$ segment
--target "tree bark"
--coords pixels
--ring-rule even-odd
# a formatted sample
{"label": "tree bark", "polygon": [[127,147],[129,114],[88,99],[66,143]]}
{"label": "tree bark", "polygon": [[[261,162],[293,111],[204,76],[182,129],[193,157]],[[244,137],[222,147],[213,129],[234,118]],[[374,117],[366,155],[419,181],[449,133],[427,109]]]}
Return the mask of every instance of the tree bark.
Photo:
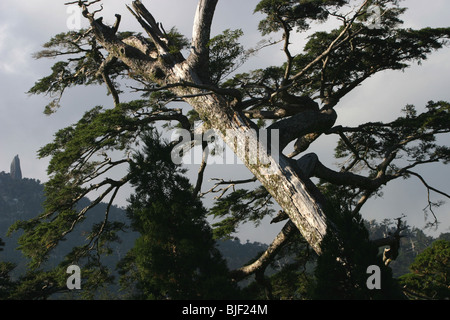
{"label": "tree bark", "polygon": [[199,70],[199,75],[203,81],[208,81],[209,77],[208,73],[209,63],[209,54],[208,43],[210,39],[210,32],[215,10],[218,0],[200,0],[198,5],[194,22],[192,40],[191,52],[188,63],[193,69]]}

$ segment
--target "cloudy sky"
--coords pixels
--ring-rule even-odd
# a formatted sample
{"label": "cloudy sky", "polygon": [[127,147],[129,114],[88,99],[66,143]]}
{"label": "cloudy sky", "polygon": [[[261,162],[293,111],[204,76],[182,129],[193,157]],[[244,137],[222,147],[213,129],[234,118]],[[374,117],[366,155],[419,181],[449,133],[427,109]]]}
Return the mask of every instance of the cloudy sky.
{"label": "cloudy sky", "polygon": [[[62,102],[63,108],[50,117],[43,114],[43,109],[49,100],[41,96],[30,96],[25,94],[39,78],[48,75],[50,67],[55,61],[34,60],[31,55],[55,34],[68,31],[67,23],[71,17],[63,0],[16,0],[0,1],[0,171],[9,172],[10,163],[16,154],[20,156],[23,176],[47,181],[46,170],[48,159],[37,159],[36,153],[39,148],[52,140],[53,134],[58,130],[77,121],[84,112],[96,105],[111,105],[111,98],[106,96],[104,87],[70,89]],[[338,124],[351,125],[369,121],[391,121],[400,115],[400,109],[407,104],[415,104],[420,111],[428,100],[450,100],[450,48],[446,48],[434,54],[420,66],[414,66],[403,72],[383,72],[368,80],[343,100],[337,110],[339,115]],[[422,210],[427,204],[426,190],[417,180],[395,181],[384,189],[384,197],[370,201],[364,209],[364,217],[370,219],[397,218],[403,213],[407,215],[408,224],[423,228],[425,220]],[[241,28],[244,32],[243,44],[248,48],[255,47],[261,38],[257,30],[259,16],[252,13],[258,0],[220,0],[213,25],[213,34],[228,28],[233,29]],[[188,37],[191,33],[197,0],[143,0],[143,2],[159,21],[168,29],[173,26]],[[409,9],[404,16],[405,26],[415,28],[448,26],[448,16],[450,12],[450,0],[406,0],[401,3]],[[122,14],[122,30],[141,30],[124,6],[132,1],[104,0],[104,21],[113,24],[115,12]],[[431,165],[418,171],[435,187],[447,192],[450,188],[449,169],[442,166]],[[271,65],[279,65],[284,57],[279,47],[272,47],[261,52],[244,65],[242,70]],[[243,228],[243,239],[247,239],[265,242],[269,241],[281,226],[259,229]],[[314,148],[324,163],[330,165],[334,163],[331,156],[335,138],[323,137]],[[250,176],[243,167],[213,167],[206,173],[210,176],[233,177]],[[450,231],[450,205],[446,204],[436,211],[442,224],[436,234]],[[439,196],[432,194],[433,200],[439,200]],[[444,141],[449,144],[450,140],[447,136]]]}

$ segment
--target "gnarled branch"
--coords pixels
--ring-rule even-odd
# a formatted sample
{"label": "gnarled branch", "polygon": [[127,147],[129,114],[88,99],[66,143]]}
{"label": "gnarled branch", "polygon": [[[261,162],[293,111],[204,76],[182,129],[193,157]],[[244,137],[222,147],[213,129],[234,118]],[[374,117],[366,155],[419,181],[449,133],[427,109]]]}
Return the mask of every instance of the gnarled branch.
{"label": "gnarled branch", "polygon": [[407,228],[402,225],[402,217],[396,219],[397,221],[397,225],[396,229],[393,233],[389,233],[387,237],[381,239],[377,239],[372,241],[377,247],[389,246],[389,248],[385,248],[383,254],[383,261],[387,267],[390,263],[396,259],[399,253],[400,243],[400,238],[405,237],[399,233]]}
{"label": "gnarled branch", "polygon": [[290,142],[307,134],[317,132],[326,132],[333,126],[337,118],[336,112],[332,109],[327,109],[320,112],[314,111],[305,111],[286,119],[281,120],[268,127],[268,130],[279,130],[280,138],[279,147],[281,152]]}

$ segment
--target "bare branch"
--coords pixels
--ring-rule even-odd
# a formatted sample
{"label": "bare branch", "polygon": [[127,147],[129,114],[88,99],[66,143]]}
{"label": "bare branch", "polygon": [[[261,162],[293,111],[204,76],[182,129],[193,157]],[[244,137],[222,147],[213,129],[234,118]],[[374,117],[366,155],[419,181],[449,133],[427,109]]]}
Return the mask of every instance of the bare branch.
{"label": "bare branch", "polygon": [[310,133],[298,139],[297,140],[294,144],[294,151],[289,154],[287,158],[292,158],[307,150],[311,144],[319,138],[322,134],[321,132],[313,132],[315,133]]}
{"label": "bare branch", "polygon": [[210,92],[205,92],[206,95],[210,95],[214,93],[233,97],[239,100],[243,97],[239,91],[240,90],[221,88],[213,85],[205,84],[200,84],[187,81],[179,81],[181,82],[168,84],[164,86],[157,86],[150,88],[145,88],[139,89],[133,88],[133,89],[141,91],[154,92],[159,91],[166,90],[179,87],[186,88],[194,88],[212,91]]}
{"label": "bare branch", "polygon": [[450,199],[450,195],[431,186],[430,186],[420,174],[407,170],[406,173],[417,177],[427,189],[427,199],[428,203],[427,207],[425,207],[424,211],[428,208],[433,215],[435,222],[433,223],[437,224],[438,221],[436,216],[433,210],[433,206],[439,206],[439,203],[432,203],[430,195],[430,191],[433,191],[444,196]]}
{"label": "bare branch", "polygon": [[87,7],[91,5],[99,2],[103,0],[84,1],[82,0],[76,0],[78,1],[74,1],[65,3],[65,5],[77,4],[81,6],[83,5]]}
{"label": "bare branch", "polygon": [[[61,234],[61,238],[64,238],[68,233],[72,232],[78,222],[82,220],[87,212],[88,211],[100,203],[111,191],[115,190],[113,194],[116,194],[119,188],[126,184],[130,180],[131,176],[129,174],[117,182],[111,179],[107,179],[102,182],[102,184],[109,184],[110,186],[99,196],[92,202],[78,213],[77,217],[72,223],[71,227],[65,231]],[[111,199],[114,199],[115,195],[114,197]]]}
{"label": "bare branch", "polygon": [[414,172],[408,170],[406,173],[413,175],[419,178],[421,181],[426,187],[428,189],[440,194],[448,198],[450,198],[450,195],[431,186],[418,174]]}
{"label": "bare branch", "polygon": [[210,39],[211,27],[215,10],[218,0],[199,0],[193,26],[191,53],[188,59],[188,63],[199,75],[203,82],[208,82],[209,80],[208,68],[209,54],[208,43]]}
{"label": "bare branch", "polygon": [[289,79],[293,64],[293,57],[289,49],[290,41],[290,35],[291,29],[289,25],[280,17],[278,17],[280,22],[283,27],[284,32],[283,36],[284,40],[284,45],[283,50],[286,56],[287,60],[286,67],[284,75],[283,84],[287,84],[289,81]]}
{"label": "bare branch", "polygon": [[[96,237],[96,239],[94,243],[98,245],[99,236],[102,234],[107,223],[108,222],[110,210],[113,203],[117,195],[120,188],[120,186],[118,186],[114,191],[107,206],[105,213],[105,217],[101,226],[98,232],[96,232],[91,241],[92,242]],[[92,245],[91,249],[93,247]]]}
{"label": "bare branch", "polygon": [[153,16],[139,0],[135,0],[132,4],[134,11],[128,6],[127,7],[150,37],[157,47],[160,54],[164,55],[169,53],[168,45],[168,41],[164,32],[161,28],[161,25],[157,23]]}
{"label": "bare branch", "polygon": [[194,198],[196,198],[200,192],[203,181],[204,173],[207,165],[207,161],[209,154],[209,150],[207,147],[207,143],[203,141],[202,145],[203,153],[202,158],[202,162],[199,169],[198,174],[197,181],[193,192]]}
{"label": "bare branch", "polygon": [[352,213],[354,215],[358,214],[360,211],[362,207],[370,198],[374,192],[370,190],[366,190],[360,198],[355,207],[353,208]]}
{"label": "bare branch", "polygon": [[121,15],[117,14],[115,15],[116,19],[116,20],[112,28],[114,33],[117,33],[118,30],[120,25],[121,19]]}
{"label": "bare branch", "polygon": [[[234,188],[236,185],[241,184],[245,184],[254,182],[258,181],[257,180],[256,176],[250,179],[231,181],[225,181],[224,179],[214,178],[210,180],[217,181],[218,181],[212,188],[205,192],[199,195],[203,196],[209,193],[217,193],[221,192],[222,193],[218,196],[214,198],[218,199],[220,198],[231,188],[235,189]],[[228,185],[225,187],[223,187],[217,190],[218,187],[223,185]]]}
{"label": "bare branch", "polygon": [[273,241],[269,247],[256,261],[251,264],[238,269],[231,272],[232,278],[236,281],[240,281],[253,274],[260,271],[264,271],[266,267],[267,267],[284,245],[286,245],[291,237],[297,229],[290,219]]}
{"label": "bare branch", "polygon": [[[227,130],[232,129],[238,133],[238,139],[243,138],[248,129],[253,129],[257,126],[242,114],[233,110],[229,100],[222,95],[218,94],[185,99],[198,112],[202,119],[220,132],[225,143],[229,144],[250,170],[266,188],[278,203],[283,203],[283,208],[317,253],[321,252],[320,243],[332,224],[326,217],[322,201],[316,199],[303,180],[290,165],[290,161],[282,154],[277,161],[273,161],[278,183],[274,187],[272,175],[267,175],[267,166],[251,166],[244,154],[245,150],[241,150],[235,145],[236,136],[226,135]],[[180,53],[172,54],[163,43],[166,39],[158,37],[158,32],[163,33],[151,17],[147,15],[140,1],[133,1],[134,14],[141,20],[143,28],[152,33],[161,59],[157,59],[138,48],[125,43],[114,34],[112,29],[97,21],[87,10],[83,10],[84,14],[89,20],[98,43],[107,51],[117,57],[131,70],[144,79],[162,86],[179,82],[183,80],[201,85],[205,84],[197,70],[193,70],[183,58]],[[309,125],[305,124],[305,120],[301,121],[304,130],[289,133],[307,134],[310,129],[314,132],[331,129],[332,124],[327,123],[326,129],[321,127],[322,122],[334,117],[323,115],[322,120]],[[178,87],[169,90],[177,96],[191,95],[201,93],[199,89]],[[204,6],[209,5],[212,9],[217,0],[205,0],[199,3]],[[212,22],[212,14],[214,10],[204,8],[205,12],[209,12]],[[205,35],[198,26],[197,30]],[[257,142],[255,135],[252,142]],[[273,159],[272,155],[268,154],[269,159]],[[288,126],[293,123],[283,123]],[[203,22],[207,20],[205,15]],[[149,46],[149,50],[155,50]],[[285,191],[280,193],[280,189]],[[303,115],[307,114],[306,110]]]}
{"label": "bare branch", "polygon": [[103,79],[106,84],[109,91],[113,97],[114,105],[117,106],[119,105],[120,101],[119,95],[114,85],[109,76],[108,71],[109,67],[117,61],[117,58],[111,55],[109,55],[102,63],[97,72],[97,75],[100,75]]}
{"label": "bare branch", "polygon": [[289,219],[289,217],[286,213],[285,211],[281,210],[280,209],[277,215],[277,216],[270,221],[270,224],[276,223]]}

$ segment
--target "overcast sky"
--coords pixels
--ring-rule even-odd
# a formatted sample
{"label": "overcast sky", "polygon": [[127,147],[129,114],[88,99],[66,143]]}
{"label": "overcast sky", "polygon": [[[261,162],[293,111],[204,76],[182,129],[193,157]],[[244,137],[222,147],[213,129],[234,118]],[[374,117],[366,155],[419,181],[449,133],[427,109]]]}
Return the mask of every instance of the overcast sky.
{"label": "overcast sky", "polygon": [[[0,1],[0,171],[9,172],[10,163],[17,153],[20,157],[23,176],[47,181],[46,168],[49,159],[38,160],[36,154],[37,150],[50,141],[57,130],[76,122],[85,111],[97,105],[111,105],[111,98],[105,95],[106,90],[101,87],[72,89],[62,101],[63,108],[50,117],[43,115],[43,108],[49,102],[48,98],[40,96],[28,96],[26,93],[38,79],[49,74],[49,70],[54,61],[34,60],[31,55],[55,34],[68,31],[67,22],[69,15],[64,0],[16,0]],[[450,100],[450,48],[446,48],[434,54],[420,66],[411,67],[404,72],[387,72],[381,73],[368,80],[343,100],[337,109],[339,117],[337,124],[350,125],[371,121],[391,121],[400,115],[400,110],[407,104],[414,104],[421,111],[428,100]],[[422,228],[425,222],[422,210],[427,204],[426,190],[417,179],[412,178],[407,181],[395,181],[384,189],[384,197],[370,201],[363,210],[364,218],[381,220],[388,217],[397,218],[403,213],[407,215],[407,223]],[[212,29],[215,34],[227,28],[234,29],[241,28],[245,33],[243,43],[247,48],[254,47],[262,39],[256,29],[260,16],[252,14],[258,0],[220,0]],[[174,25],[186,36],[190,37],[197,0],[144,0],[142,1],[167,30]],[[414,28],[431,27],[444,27],[449,25],[450,0],[404,0],[402,4],[410,9],[404,16],[405,26]],[[141,30],[124,6],[132,1],[109,0],[104,2],[104,21],[113,24],[115,12],[122,14],[121,30]],[[436,188],[449,192],[449,168],[433,164],[418,171]],[[282,64],[283,54],[278,46],[262,51],[242,67],[246,69]],[[242,238],[264,242],[270,241],[282,225],[254,230],[245,227]],[[333,137],[324,137],[313,148],[327,165],[333,165],[332,153],[335,141]],[[234,177],[250,176],[243,167],[216,166],[207,171],[209,176]],[[450,221],[450,205],[446,204],[435,211],[442,225],[433,235],[449,231]],[[438,195],[432,194],[433,200],[441,199]],[[450,140],[447,136],[444,141],[449,144]]]}

